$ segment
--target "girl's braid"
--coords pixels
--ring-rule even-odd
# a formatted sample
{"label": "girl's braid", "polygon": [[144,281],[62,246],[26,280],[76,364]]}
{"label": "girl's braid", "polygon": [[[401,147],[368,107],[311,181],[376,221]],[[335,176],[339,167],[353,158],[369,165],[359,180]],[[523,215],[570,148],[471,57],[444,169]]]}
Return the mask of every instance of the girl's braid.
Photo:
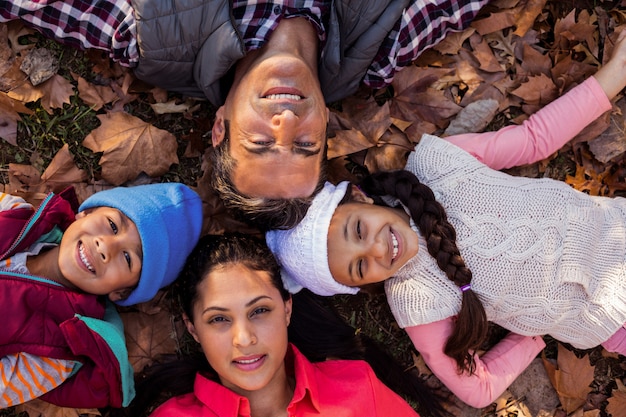
{"label": "girl's braid", "polygon": [[[362,189],[371,196],[381,196],[388,195],[399,199],[409,210],[410,214],[424,237],[427,244],[428,251],[442,271],[459,287],[470,283],[472,278],[471,270],[466,266],[456,244],[456,232],[453,226],[448,222],[444,207],[436,201],[432,190],[421,182],[409,171],[402,170],[398,171],[375,173],[364,179]],[[479,299],[473,291],[463,291],[462,296],[462,303],[453,332],[447,341],[444,352],[455,360],[460,370],[472,372],[474,368],[473,356],[469,352],[478,348],[486,338],[488,327],[485,311]]]}

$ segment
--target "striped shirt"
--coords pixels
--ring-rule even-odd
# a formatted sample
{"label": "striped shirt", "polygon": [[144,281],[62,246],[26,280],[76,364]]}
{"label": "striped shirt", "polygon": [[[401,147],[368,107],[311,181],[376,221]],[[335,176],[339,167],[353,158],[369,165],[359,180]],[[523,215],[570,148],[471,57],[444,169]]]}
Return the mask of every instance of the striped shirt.
{"label": "striped shirt", "polygon": [[[0,22],[19,19],[41,31],[47,36],[60,42],[84,49],[94,48],[108,51],[110,58],[125,66],[135,66],[139,58],[136,39],[136,25],[130,0],[0,0]],[[363,80],[366,85],[375,88],[383,87],[391,82],[396,71],[414,61],[421,53],[441,40],[448,31],[463,30],[489,0],[413,0],[382,44]],[[247,52],[259,48],[266,43],[282,18],[305,17],[317,28],[320,41],[324,41],[324,23],[330,12],[330,0],[311,0],[299,1],[296,9],[294,0],[255,1],[251,0],[233,0],[233,16],[238,29],[243,35],[244,46]]]}

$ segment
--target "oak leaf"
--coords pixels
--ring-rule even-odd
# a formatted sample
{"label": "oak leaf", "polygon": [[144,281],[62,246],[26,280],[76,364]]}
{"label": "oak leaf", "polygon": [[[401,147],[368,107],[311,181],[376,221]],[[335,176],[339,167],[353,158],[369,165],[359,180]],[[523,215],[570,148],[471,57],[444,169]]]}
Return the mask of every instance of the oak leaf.
{"label": "oak leaf", "polygon": [[173,134],[167,131],[159,129],[154,126],[126,113],[116,112],[103,115],[98,115],[101,125],[90,133],[83,142],[84,146],[95,152],[104,152],[99,162],[102,168],[102,177],[111,184],[120,185],[135,178],[143,171],[153,178],[162,175],[168,171],[171,165],[179,162],[177,154],[177,142]]}

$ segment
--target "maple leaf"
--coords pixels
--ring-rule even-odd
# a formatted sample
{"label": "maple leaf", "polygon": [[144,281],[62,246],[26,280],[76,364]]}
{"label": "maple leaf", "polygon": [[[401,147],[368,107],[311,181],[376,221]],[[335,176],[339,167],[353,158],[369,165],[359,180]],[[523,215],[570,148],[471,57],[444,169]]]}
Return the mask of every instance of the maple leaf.
{"label": "maple leaf", "polygon": [[162,354],[170,354],[175,353],[177,346],[176,340],[172,336],[173,332],[172,327],[170,311],[163,309],[151,314],[140,310],[121,312],[120,315],[124,324],[126,343],[130,362],[133,368],[136,373],[141,372],[145,366],[152,364],[156,357]]}
{"label": "maple leaf", "polygon": [[545,353],[542,354],[543,360],[550,379],[558,395],[564,410],[569,414],[583,406],[587,400],[587,396],[591,391],[590,385],[594,379],[594,367],[590,366],[588,353],[579,359],[573,352],[567,349],[560,343],[558,343],[558,353],[556,366],[546,359]]}
{"label": "maple leaf", "polygon": [[[527,82],[522,83],[518,88],[510,93],[521,98],[526,103],[535,107],[538,106],[540,107],[554,100],[558,95],[558,91],[551,78],[543,74],[536,76],[530,76]],[[529,110],[532,114],[535,110]]]}
{"label": "maple leaf", "polygon": [[62,108],[64,103],[70,104],[70,98],[73,94],[74,87],[68,80],[57,74],[38,86],[34,86],[29,82],[25,82],[12,90],[8,94],[10,97],[23,102],[33,102],[41,99],[41,106],[51,115],[53,108]]}
{"label": "maple leaf", "polygon": [[68,144],[65,144],[56,154],[42,175],[41,180],[49,187],[51,191],[58,193],[68,186],[85,181],[89,178],[87,174],[84,170],[79,169],[74,162],[73,156],[70,153]]}
{"label": "maple leaf", "polygon": [[57,406],[39,399],[35,399],[19,405],[15,407],[16,413],[26,412],[29,417],[74,417],[95,416],[101,416],[101,413],[96,408],[86,409],[62,407]]}
{"label": "maple leaf", "polygon": [[84,146],[95,152],[104,152],[99,162],[102,168],[102,177],[111,184],[120,185],[135,178],[143,171],[153,178],[162,175],[168,171],[171,165],[179,162],[176,152],[177,148],[177,142],[173,134],[167,131],[159,129],[154,126],[126,113],[116,112],[103,115],[98,115],[101,125],[90,133],[82,142]]}
{"label": "maple leaf", "polygon": [[626,408],[626,386],[618,379],[615,380],[618,389],[612,391],[612,396],[608,400],[608,404],[606,410],[609,413],[614,416],[619,416]]}
{"label": "maple leaf", "polygon": [[533,25],[537,16],[541,14],[547,0],[528,0],[524,5],[519,12],[515,19],[515,23],[516,29],[513,33],[518,36],[523,37],[526,33]]}
{"label": "maple leaf", "polygon": [[116,100],[118,96],[109,85],[97,85],[90,83],[82,77],[76,75],[78,92],[79,98],[96,111],[100,109],[106,104],[111,103]]}
{"label": "maple leaf", "polygon": [[11,98],[5,92],[0,92],[0,138],[17,147],[17,122],[21,120],[19,113],[28,114],[34,114],[31,110],[26,107],[20,102]]}

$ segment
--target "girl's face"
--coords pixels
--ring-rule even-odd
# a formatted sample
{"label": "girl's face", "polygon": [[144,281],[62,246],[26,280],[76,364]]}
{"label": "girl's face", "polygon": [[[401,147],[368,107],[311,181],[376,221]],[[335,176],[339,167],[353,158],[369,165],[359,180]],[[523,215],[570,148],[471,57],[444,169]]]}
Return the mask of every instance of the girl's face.
{"label": "girl's face", "polygon": [[336,281],[347,286],[361,286],[386,280],[395,274],[397,270],[418,253],[418,235],[410,228],[409,217],[403,210],[359,202],[350,202],[338,206],[331,220],[328,235],[328,258],[330,270]]}
{"label": "girl's face", "polygon": [[119,210],[108,207],[97,207],[80,212],[76,216],[76,220],[68,227],[63,236],[59,248],[58,267],[68,286],[74,286],[86,292],[98,295],[109,294],[109,298],[113,301],[118,301],[126,297],[138,283],[140,277],[142,265],[142,250],[141,239],[136,225],[125,215]]}
{"label": "girl's face", "polygon": [[201,345],[209,364],[215,370],[224,386],[241,395],[266,388],[269,389],[277,384],[287,384],[284,362],[288,344],[287,329],[290,320],[292,300],[284,301],[267,272],[250,270],[240,263],[213,270],[198,286],[198,297],[193,306],[193,322],[186,320],[187,329]]}

